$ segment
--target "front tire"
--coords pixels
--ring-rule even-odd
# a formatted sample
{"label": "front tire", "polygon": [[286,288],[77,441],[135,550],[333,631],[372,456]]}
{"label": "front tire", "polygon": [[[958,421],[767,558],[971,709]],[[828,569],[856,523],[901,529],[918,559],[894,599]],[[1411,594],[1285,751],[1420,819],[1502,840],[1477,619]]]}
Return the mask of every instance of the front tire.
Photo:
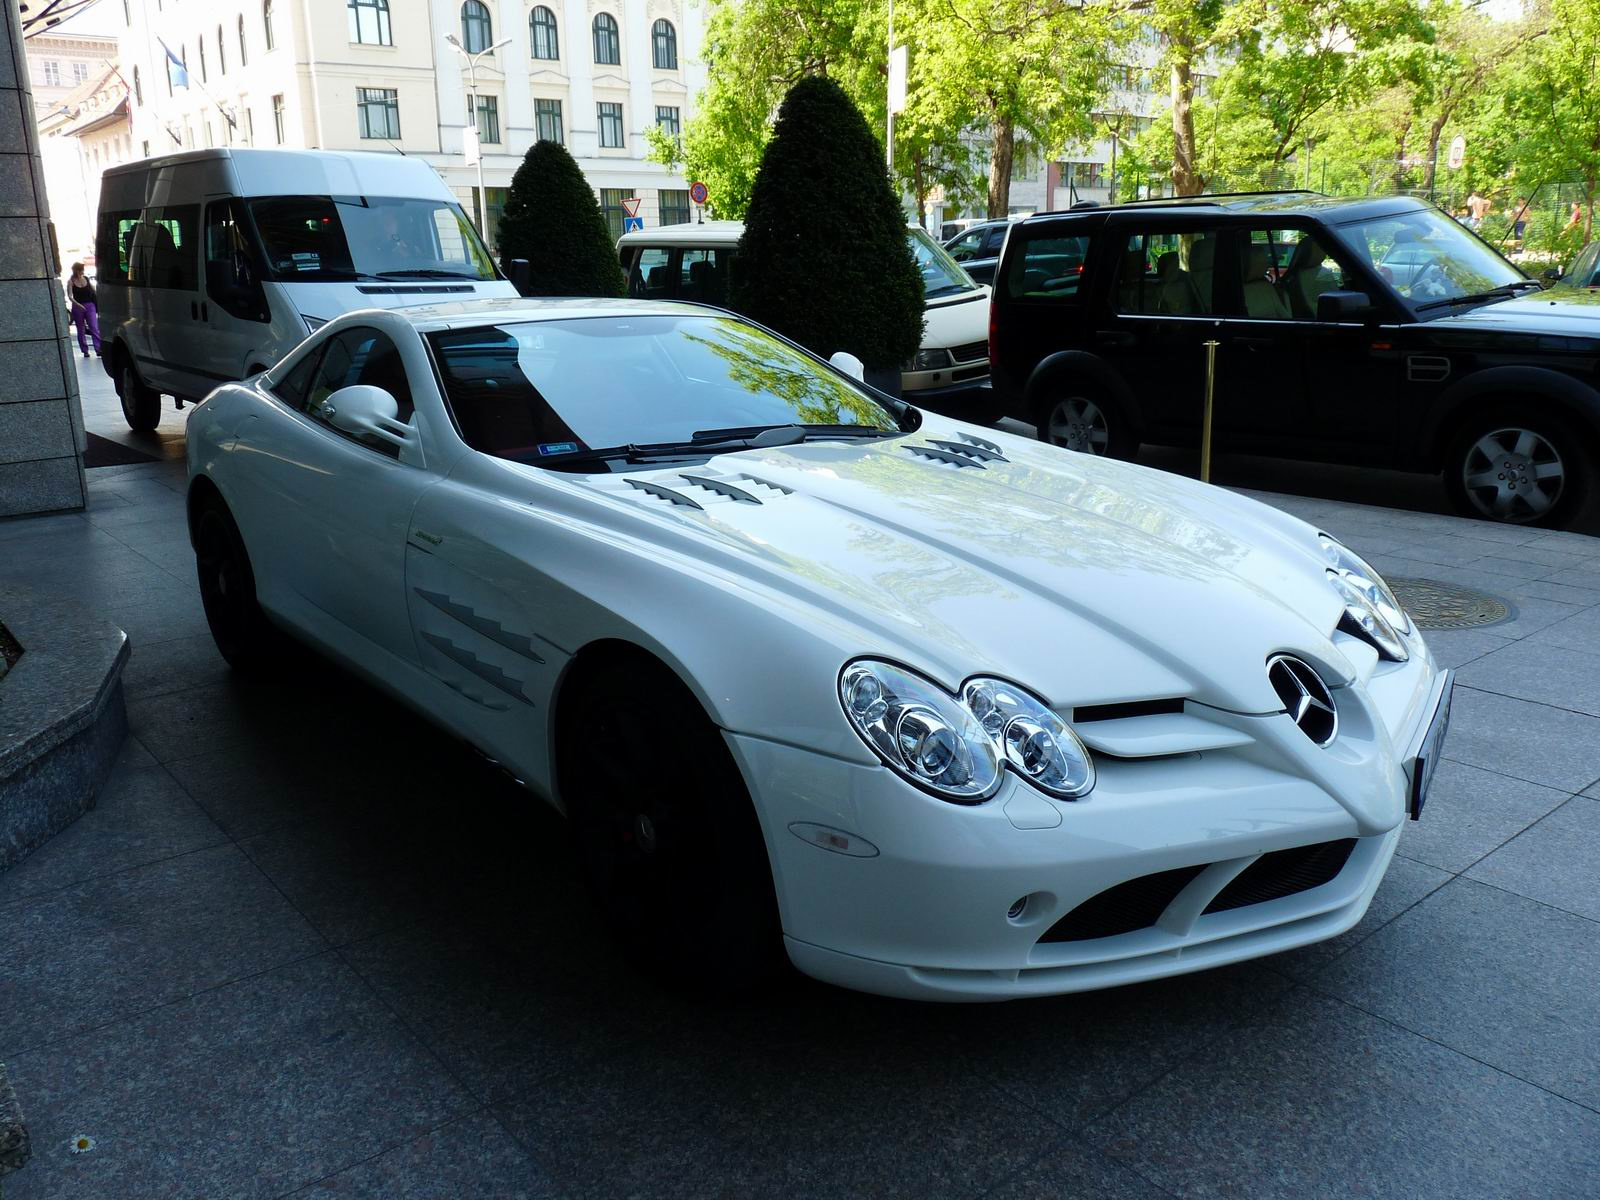
{"label": "front tire", "polygon": [[125,351],[121,354],[117,382],[117,389],[125,419],[132,430],[139,432],[153,431],[160,423],[160,393],[143,384],[129,354]]}
{"label": "front tire", "polygon": [[1444,478],[1454,506],[1462,515],[1504,523],[1561,528],[1583,507],[1595,468],[1595,457],[1577,428],[1560,414],[1528,407],[1514,416],[1503,408],[1465,421],[1445,449]]}
{"label": "front tire", "polygon": [[725,742],[692,693],[669,671],[651,659],[619,657],[584,671],[561,701],[559,778],[582,869],[610,930],[634,964],[679,983],[734,992],[746,991],[771,979],[784,961],[769,859],[755,809]]}
{"label": "front tire", "polygon": [[257,673],[276,660],[283,640],[257,603],[253,570],[237,526],[219,495],[201,499],[194,525],[194,540],[199,588],[208,625],[219,652],[234,670]]}
{"label": "front tire", "polygon": [[1048,388],[1037,410],[1036,432],[1040,441],[1082,453],[1127,460],[1134,457],[1138,451],[1139,441],[1123,408],[1101,390],[1073,381],[1066,381]]}

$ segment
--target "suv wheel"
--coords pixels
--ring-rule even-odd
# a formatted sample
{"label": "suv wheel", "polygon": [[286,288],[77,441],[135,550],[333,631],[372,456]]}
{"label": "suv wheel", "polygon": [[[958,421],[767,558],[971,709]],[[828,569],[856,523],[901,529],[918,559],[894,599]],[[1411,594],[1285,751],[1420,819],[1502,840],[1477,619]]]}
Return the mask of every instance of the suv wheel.
{"label": "suv wheel", "polygon": [[1450,442],[1445,459],[1445,480],[1457,509],[1464,515],[1514,524],[1561,526],[1582,504],[1595,463],[1576,430],[1560,416],[1535,410],[1527,415],[1492,414],[1467,422]]}
{"label": "suv wheel", "polygon": [[1051,391],[1041,406],[1037,429],[1038,440],[1079,452],[1125,459],[1133,457],[1139,447],[1119,407],[1101,393],[1069,384]]}

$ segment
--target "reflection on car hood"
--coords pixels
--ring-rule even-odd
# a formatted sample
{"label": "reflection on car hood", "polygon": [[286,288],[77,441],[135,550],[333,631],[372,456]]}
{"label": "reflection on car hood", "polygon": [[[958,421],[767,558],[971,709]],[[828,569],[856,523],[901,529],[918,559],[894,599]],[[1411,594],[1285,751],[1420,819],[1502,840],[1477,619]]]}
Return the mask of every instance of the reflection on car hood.
{"label": "reflection on car hood", "polygon": [[1478,332],[1496,331],[1564,336],[1600,336],[1600,291],[1561,286],[1521,297],[1492,302],[1464,312],[1429,322],[1432,328],[1460,329]]}
{"label": "reflection on car hood", "polygon": [[[618,503],[602,523],[650,520],[656,528],[630,534],[694,554],[720,570],[798,600],[861,630],[859,652],[899,658],[940,674],[949,685],[976,671],[997,671],[1043,692],[1058,706],[1184,696],[1242,713],[1280,710],[1263,668],[1271,653],[1292,649],[1327,670],[1331,682],[1349,680],[1353,668],[1329,640],[1341,611],[1306,526],[1261,504],[1166,473],[1072,453],[1011,436],[929,418],[918,433],[871,442],[820,442],[717,456],[698,467],[644,468],[582,481]],[[936,445],[974,437],[1002,451],[969,455]],[[705,481],[734,486],[744,497],[705,486]]]}

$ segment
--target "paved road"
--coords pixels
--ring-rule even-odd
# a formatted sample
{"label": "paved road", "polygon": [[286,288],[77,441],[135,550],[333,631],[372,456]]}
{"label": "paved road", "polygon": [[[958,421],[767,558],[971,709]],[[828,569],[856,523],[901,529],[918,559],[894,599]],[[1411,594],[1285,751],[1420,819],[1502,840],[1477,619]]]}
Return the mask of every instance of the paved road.
{"label": "paved road", "polygon": [[[1239,967],[1105,993],[992,1007],[937,1007],[873,999],[802,982],[738,1007],[665,991],[620,966],[600,936],[572,869],[559,822],[456,745],[381,696],[308,659],[289,663],[278,681],[236,679],[214,654],[197,599],[183,525],[180,461],[91,471],[88,514],[0,523],[0,588],[22,585],[98,605],[130,631],[130,743],[98,807],[0,881],[0,1048],[35,1135],[36,1161],[4,1183],[6,1200],[173,1195],[426,1197],[665,1196],[1329,1197],[1595,1197],[1600,1166],[1600,658],[1600,541],[1315,500],[1265,497],[1331,529],[1394,573],[1480,583],[1513,603],[1513,619],[1488,629],[1433,635],[1435,652],[1461,670],[1454,726],[1425,821],[1411,828],[1365,922],[1335,942]],[[66,1139],[81,1132],[98,1139],[92,1154],[68,1155]]]}

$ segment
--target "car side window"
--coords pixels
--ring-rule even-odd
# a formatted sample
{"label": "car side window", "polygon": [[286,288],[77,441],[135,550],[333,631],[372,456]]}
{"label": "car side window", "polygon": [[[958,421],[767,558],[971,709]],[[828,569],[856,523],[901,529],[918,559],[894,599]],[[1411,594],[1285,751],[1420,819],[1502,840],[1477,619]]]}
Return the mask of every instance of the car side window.
{"label": "car side window", "polygon": [[1111,294],[1115,312],[1145,315],[1206,316],[1217,312],[1214,297],[1217,235],[1215,231],[1162,231],[1129,232],[1122,241],[1116,285]]}
{"label": "car side window", "polygon": [[958,262],[965,261],[979,256],[980,250],[986,231],[980,228],[969,231],[947,247],[948,253]]}
{"label": "car side window", "polygon": [[702,249],[686,249],[681,252],[679,276],[678,298],[721,306],[726,306],[728,296],[727,265],[728,253],[720,250]]}
{"label": "car side window", "polygon": [[996,226],[989,231],[984,243],[983,256],[998,256],[1003,248],[1006,235],[1008,231],[1006,226]]}
{"label": "car side window", "polygon": [[398,457],[398,448],[380,439],[353,436],[329,423],[324,408],[330,396],[342,388],[359,384],[380,387],[396,398],[397,420],[410,423],[414,408],[409,382],[397,347],[386,334],[372,328],[358,327],[344,331],[328,340],[304,395],[304,412],[336,432],[391,457]]}
{"label": "car side window", "polygon": [[301,411],[305,408],[307,392],[320,355],[319,350],[314,347],[293,368],[271,385],[271,391],[283,402],[290,407]]}
{"label": "car side window", "polygon": [[1324,242],[1306,230],[1290,228],[1258,228],[1242,231],[1237,245],[1243,314],[1254,319],[1316,320],[1319,295],[1325,292],[1351,290],[1357,286],[1341,263],[1330,252]]}
{"label": "car side window", "polygon": [[1564,281],[1579,286],[1592,286],[1595,282],[1596,269],[1600,264],[1600,240],[1589,245],[1579,256],[1570,269]]}
{"label": "car side window", "polygon": [[651,299],[668,299],[674,295],[670,273],[670,249],[658,247],[646,247],[638,252],[629,275],[629,295],[634,298]]}
{"label": "car side window", "polygon": [[1003,285],[1006,298],[1032,303],[1076,304],[1084,297],[1083,281],[1091,240],[1089,236],[1059,236],[1035,233],[1031,237],[1025,227],[1018,230],[1019,245],[1007,260],[1007,269]]}

